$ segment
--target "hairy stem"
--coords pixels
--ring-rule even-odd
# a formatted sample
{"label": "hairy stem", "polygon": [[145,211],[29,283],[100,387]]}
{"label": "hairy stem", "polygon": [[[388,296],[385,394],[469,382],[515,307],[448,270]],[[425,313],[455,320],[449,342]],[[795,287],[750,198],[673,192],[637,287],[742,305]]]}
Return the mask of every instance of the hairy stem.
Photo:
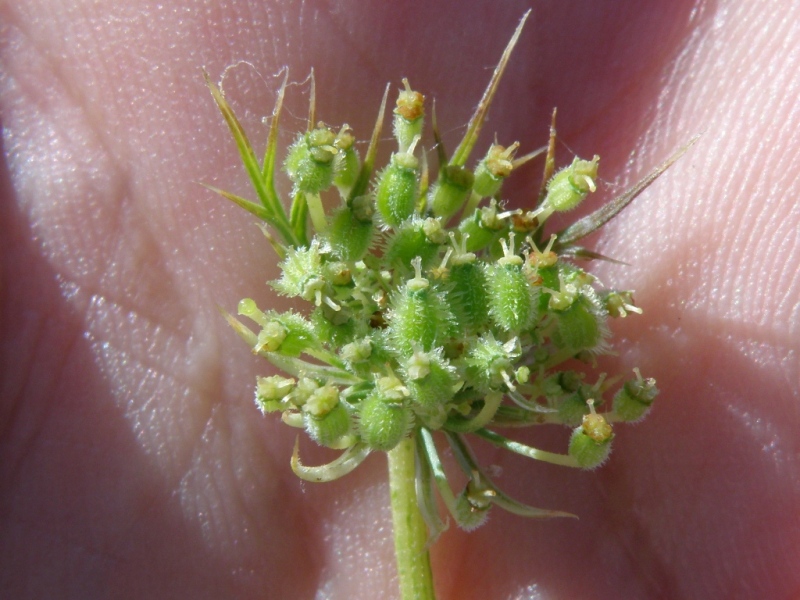
{"label": "hairy stem", "polygon": [[415,484],[415,438],[406,438],[401,443],[388,453],[389,479],[394,532],[395,551],[402,600],[435,600],[435,595],[427,543],[427,529],[417,502]]}

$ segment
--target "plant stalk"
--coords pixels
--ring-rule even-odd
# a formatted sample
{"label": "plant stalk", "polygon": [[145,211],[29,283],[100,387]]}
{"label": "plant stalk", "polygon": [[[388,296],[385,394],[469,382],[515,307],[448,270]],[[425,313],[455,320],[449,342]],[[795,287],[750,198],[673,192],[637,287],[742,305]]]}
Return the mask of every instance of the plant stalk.
{"label": "plant stalk", "polygon": [[402,600],[435,600],[435,594],[427,542],[427,528],[418,506],[415,485],[415,438],[406,438],[388,453],[389,480],[394,533],[395,551]]}

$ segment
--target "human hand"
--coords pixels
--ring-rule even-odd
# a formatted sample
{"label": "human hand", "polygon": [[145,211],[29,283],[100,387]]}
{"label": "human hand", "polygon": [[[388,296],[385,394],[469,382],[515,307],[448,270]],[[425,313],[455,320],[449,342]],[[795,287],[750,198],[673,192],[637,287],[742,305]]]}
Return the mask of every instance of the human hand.
{"label": "human hand", "polygon": [[[375,455],[346,479],[319,486],[300,483],[287,467],[294,434],[251,406],[254,375],[265,371],[217,315],[216,304],[232,309],[240,297],[252,294],[262,306],[277,300],[264,282],[275,275],[275,258],[249,216],[196,185],[199,180],[245,194],[249,193],[232,143],[201,78],[203,65],[215,78],[238,59],[251,62],[268,83],[246,66],[232,70],[225,87],[249,130],[266,135],[258,120],[272,109],[273,74],[287,63],[296,81],[315,67],[319,117],[334,124],[346,121],[366,140],[386,81],[396,88],[404,75],[436,102],[439,122],[451,150],[526,3],[459,4],[271,3],[54,3],[40,0],[0,6],[0,101],[5,157],[0,218],[2,321],[0,421],[0,595],[16,598],[184,597],[369,598],[394,594],[393,559],[383,459]],[[618,429],[611,461],[597,472],[577,472],[497,454],[503,488],[530,504],[575,512],[581,520],[528,521],[498,512],[476,533],[446,532],[432,553],[441,598],[781,598],[797,590],[799,478],[800,211],[792,193],[800,155],[796,101],[798,7],[786,1],[766,12],[755,6],[622,2],[586,8],[583,3],[538,2],[509,67],[485,129],[505,143],[519,139],[525,151],[545,143],[551,107],[559,107],[559,158],[600,153],[602,177],[636,179],[699,131],[704,136],[688,154],[594,240],[595,248],[632,266],[597,265],[595,272],[611,286],[634,289],[645,314],[611,324],[622,342],[619,360],[605,362],[614,373],[639,365],[663,391],[646,422]],[[304,125],[304,96],[292,87],[284,143]],[[528,441],[563,451],[568,433],[534,430]],[[539,185],[537,168],[516,174],[518,199]],[[303,457],[312,464],[316,455],[307,443]]]}

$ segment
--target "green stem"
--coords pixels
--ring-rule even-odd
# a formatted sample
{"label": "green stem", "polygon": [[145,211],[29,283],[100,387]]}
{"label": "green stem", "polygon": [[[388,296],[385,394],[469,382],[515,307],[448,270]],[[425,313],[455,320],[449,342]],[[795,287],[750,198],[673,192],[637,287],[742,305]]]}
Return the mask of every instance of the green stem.
{"label": "green stem", "polygon": [[417,502],[415,483],[415,438],[406,438],[388,454],[390,493],[394,532],[395,550],[402,600],[435,600],[435,596],[429,554],[427,548],[427,529]]}
{"label": "green stem", "polygon": [[327,220],[322,202],[319,193],[306,193],[306,201],[311,218],[312,224],[316,232],[320,234],[325,232],[327,228]]}

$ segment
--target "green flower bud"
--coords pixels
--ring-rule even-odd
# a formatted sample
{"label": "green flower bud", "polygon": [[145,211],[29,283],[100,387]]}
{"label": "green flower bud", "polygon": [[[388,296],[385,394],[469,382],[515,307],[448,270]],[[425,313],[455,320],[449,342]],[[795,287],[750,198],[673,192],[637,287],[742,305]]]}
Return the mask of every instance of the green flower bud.
{"label": "green flower bud", "polygon": [[270,352],[277,352],[286,356],[297,356],[307,349],[317,345],[317,340],[311,324],[302,316],[292,312],[280,313],[270,313],[271,319],[262,329],[257,338],[257,344],[253,350],[257,352],[265,351]]}
{"label": "green flower bud", "polygon": [[[542,392],[548,399],[557,400],[566,395],[570,394],[579,390],[583,384],[583,379],[582,375],[574,371],[561,371],[546,378],[542,383]],[[584,404],[586,399],[584,398]]]}
{"label": "green flower bud", "polygon": [[255,398],[255,402],[262,413],[281,411],[286,409],[283,400],[295,388],[295,380],[291,378],[287,378],[276,375],[268,377],[258,377],[257,382]]}
{"label": "green flower bud", "polygon": [[341,357],[348,363],[353,364],[364,362],[368,360],[372,353],[372,344],[370,338],[366,337],[347,344],[343,346],[340,352]]}
{"label": "green flower bud", "polygon": [[287,336],[287,330],[283,325],[276,321],[270,321],[262,328],[257,337],[257,342],[254,348],[255,353],[263,351],[272,352],[278,351]]}
{"label": "green flower bud", "polygon": [[424,95],[411,89],[408,81],[405,77],[402,81],[405,89],[400,92],[397,99],[393,122],[395,139],[397,139],[400,153],[406,153],[413,143],[415,139],[421,136],[424,120]]}
{"label": "green flower bud", "polygon": [[405,384],[414,403],[424,409],[434,409],[451,400],[453,395],[457,379],[456,370],[443,355],[441,347],[431,352],[426,352],[417,347],[409,358],[404,362]]}
{"label": "green flower bud", "polygon": [[300,297],[306,300],[314,300],[317,293],[325,286],[322,264],[322,256],[320,243],[316,240],[309,246],[289,249],[285,259],[280,263],[281,277],[272,284],[280,293],[290,297]]}
{"label": "green flower bud", "polygon": [[597,175],[599,157],[595,155],[591,161],[580,160],[576,157],[571,165],[557,172],[549,182],[547,186],[547,194],[545,202],[553,211],[567,211],[576,207],[588,194],[596,190],[595,180]]}
{"label": "green flower bud", "polygon": [[391,310],[388,316],[388,333],[397,354],[401,356],[409,356],[413,350],[416,343],[425,351],[429,351],[435,346],[441,345],[443,341],[450,337],[453,330],[453,317],[441,293],[434,289],[427,280],[421,276],[420,261],[418,257],[414,262],[416,277],[408,281],[404,287],[391,297]]}
{"label": "green flower bud", "polygon": [[419,183],[418,179],[419,169],[418,161],[413,155],[409,154],[393,154],[389,165],[380,173],[375,191],[375,202],[376,208],[384,223],[392,227],[396,227],[414,213],[419,193]]}
{"label": "green flower bud", "polygon": [[333,182],[334,174],[334,159],[338,151],[334,145],[337,136],[321,122],[315,129],[305,134],[300,135],[290,149],[284,164],[284,168],[290,178],[295,185],[295,191],[316,194],[330,187]]}
{"label": "green flower bud", "polygon": [[359,407],[358,418],[358,432],[361,439],[368,447],[378,450],[388,451],[395,447],[410,431],[413,423],[413,415],[410,409],[403,402],[390,398],[380,390],[376,389],[364,398]]}
{"label": "green flower bud", "polygon": [[468,348],[466,360],[468,380],[480,394],[484,394],[491,390],[500,388],[504,383],[510,390],[515,387],[509,373],[512,369],[515,361],[521,353],[519,342],[515,337],[504,343],[496,339],[492,333],[489,332],[475,339]]}
{"label": "green flower bud", "polygon": [[536,296],[539,290],[531,285],[523,269],[523,259],[513,253],[513,233],[509,235],[512,243],[510,248],[506,245],[505,240],[501,239],[504,255],[497,263],[486,268],[486,277],[489,296],[489,308],[492,319],[498,326],[507,331],[518,332],[525,330],[532,322],[535,315],[534,309]]}
{"label": "green flower bud", "polygon": [[346,286],[352,283],[352,273],[349,267],[343,262],[337,261],[325,263],[323,267],[323,272],[326,279],[331,285],[339,287]]}
{"label": "green flower bud", "polygon": [[277,352],[290,356],[297,356],[305,349],[317,344],[311,324],[300,315],[290,312],[280,314],[273,311],[265,313],[259,310],[252,299],[246,298],[240,301],[238,309],[239,313],[250,318],[262,327],[256,338],[256,342],[253,348],[253,352]]}
{"label": "green flower bud", "polygon": [[490,300],[484,270],[474,262],[469,262],[454,265],[450,268],[448,280],[451,285],[447,292],[447,301],[460,326],[468,332],[473,332],[483,327],[488,320]]}
{"label": "green flower bud", "polygon": [[460,528],[469,531],[476,529],[485,523],[492,503],[488,497],[482,497],[470,490],[470,483],[468,485],[456,498],[453,516]]}
{"label": "green flower bud", "polygon": [[421,257],[423,268],[427,268],[437,257],[439,249],[439,244],[432,242],[426,234],[426,219],[412,218],[402,223],[387,240],[384,255],[385,263],[395,268],[406,268],[414,258]]}
{"label": "green flower bud", "polygon": [[486,276],[489,293],[489,306],[492,319],[498,326],[507,331],[514,332],[524,331],[531,323],[534,313],[533,309],[534,289],[529,283],[520,266],[512,265],[493,265],[487,268]]}
{"label": "green flower bud", "polygon": [[304,423],[307,433],[320,445],[331,447],[338,446],[338,442],[350,431],[350,416],[344,405],[339,402],[339,391],[334,385],[326,384],[311,391],[302,407]]}
{"label": "green flower bud", "polygon": [[272,283],[273,287],[283,294],[290,297],[300,297],[308,301],[312,301],[319,307],[324,303],[335,311],[342,309],[331,297],[336,293],[333,287],[335,281],[331,277],[331,272],[327,267],[323,259],[323,251],[329,256],[330,248],[324,248],[316,237],[308,247],[290,248],[287,252],[286,258],[280,263],[282,274],[280,278]]}
{"label": "green flower bud", "polygon": [[441,170],[439,178],[429,194],[429,206],[435,216],[441,217],[446,221],[460,210],[469,197],[472,190],[474,179],[473,173],[464,167],[453,165],[448,165]]}
{"label": "green flower bud", "polygon": [[510,175],[513,168],[512,159],[520,144],[516,142],[507,148],[497,144],[491,146],[486,156],[480,161],[475,169],[473,190],[479,197],[495,196],[499,191],[505,179]]}
{"label": "green flower bud", "polygon": [[577,351],[585,349],[592,350],[598,348],[603,342],[608,333],[603,317],[585,296],[579,296],[566,310],[555,313],[557,317],[557,328],[553,335],[553,340],[558,347]]}
{"label": "green flower bud", "polygon": [[498,216],[496,201],[495,203],[494,199],[488,207],[483,207],[464,219],[459,225],[459,231],[462,233],[462,237],[467,239],[466,244],[466,250],[470,252],[477,252],[486,248],[500,236],[507,228],[507,223]]}
{"label": "green flower bud", "polygon": [[432,244],[439,245],[443,244],[447,241],[448,235],[447,231],[444,227],[440,218],[427,217],[422,221],[422,230],[428,241]]}
{"label": "green flower bud", "polygon": [[[371,216],[371,203],[365,197],[355,199],[352,206],[342,206],[333,213],[326,235],[328,241],[334,254],[346,262],[355,262],[361,259],[367,251],[373,239],[374,226]],[[369,205],[369,210],[364,210],[364,204]],[[366,218],[360,218],[359,214],[366,216]]]}
{"label": "green flower bud", "polygon": [[581,423],[583,419],[590,411],[587,401],[595,391],[592,388],[583,384],[579,390],[564,397],[558,402],[557,407],[559,419],[562,424],[574,427]]}
{"label": "green flower bud", "polygon": [[333,145],[338,151],[334,159],[334,183],[343,197],[347,197],[358,177],[360,169],[360,162],[358,153],[354,147],[355,138],[352,134],[349,126],[344,124],[337,135]]}
{"label": "green flower bud", "polygon": [[653,401],[658,393],[655,380],[651,378],[643,379],[638,369],[634,369],[636,379],[625,382],[622,388],[618,391],[613,400],[613,411],[620,420],[631,422],[640,420],[649,411]]}
{"label": "green flower bud", "polygon": [[578,462],[579,466],[585,469],[593,469],[601,465],[609,457],[613,435],[612,428],[603,416],[593,413],[584,416],[582,425],[574,430],[569,443],[569,454]]}
{"label": "green flower bud", "polygon": [[323,417],[333,410],[339,403],[339,390],[333,385],[327,384],[313,390],[303,406],[303,411],[314,417],[319,418]]}
{"label": "green flower bud", "polygon": [[288,401],[296,407],[298,408],[302,408],[310,397],[320,386],[316,380],[306,377],[301,377],[297,383],[297,384],[288,397]]}
{"label": "green flower bud", "polygon": [[628,312],[632,312],[640,314],[644,311],[634,305],[633,296],[633,292],[629,291],[616,291],[612,290],[606,292],[601,295],[601,300],[609,316],[616,318],[622,317],[623,318],[627,316]]}
{"label": "green flower bud", "polygon": [[339,447],[338,442],[351,431],[351,421],[350,416],[343,404],[338,403],[322,416],[316,416],[308,412],[304,412],[304,423],[306,431],[310,437],[320,445],[328,447]]}

